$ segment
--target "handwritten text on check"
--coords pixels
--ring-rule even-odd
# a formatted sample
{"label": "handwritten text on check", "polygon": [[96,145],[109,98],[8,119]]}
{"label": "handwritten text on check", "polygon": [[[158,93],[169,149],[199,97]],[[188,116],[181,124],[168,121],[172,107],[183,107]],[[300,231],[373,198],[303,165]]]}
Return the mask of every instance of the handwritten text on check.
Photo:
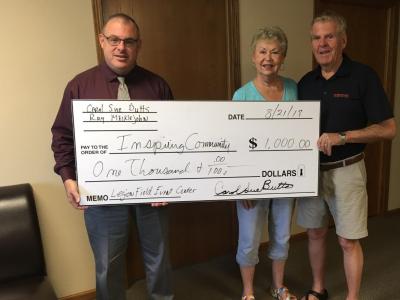
{"label": "handwritten text on check", "polygon": [[316,144],[319,133],[319,101],[272,102],[192,101],[132,101],[102,100],[73,100],[74,128],[78,181],[82,205],[126,204],[131,203],[225,200],[316,196],[318,192],[318,151]]}

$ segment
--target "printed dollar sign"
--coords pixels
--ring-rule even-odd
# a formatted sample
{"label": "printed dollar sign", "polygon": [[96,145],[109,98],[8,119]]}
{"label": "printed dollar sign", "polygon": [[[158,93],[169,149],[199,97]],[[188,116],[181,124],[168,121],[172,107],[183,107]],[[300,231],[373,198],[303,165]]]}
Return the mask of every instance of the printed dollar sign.
{"label": "printed dollar sign", "polygon": [[253,137],[249,139],[250,146],[249,144],[250,149],[253,149],[257,147],[257,142],[256,144],[257,139]]}

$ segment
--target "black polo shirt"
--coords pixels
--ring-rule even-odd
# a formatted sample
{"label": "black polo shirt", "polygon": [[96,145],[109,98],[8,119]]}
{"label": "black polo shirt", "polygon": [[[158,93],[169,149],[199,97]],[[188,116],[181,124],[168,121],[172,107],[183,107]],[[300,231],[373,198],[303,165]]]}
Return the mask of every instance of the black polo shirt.
{"label": "black polo shirt", "polygon": [[[375,71],[369,67],[351,60],[344,54],[342,63],[335,75],[327,80],[322,76],[320,67],[319,67],[308,73],[301,79],[298,85],[298,95],[300,100],[321,100],[321,114],[320,133],[334,133],[363,128],[372,123],[379,123],[394,116],[387,97],[380,81]],[[349,143],[342,146],[334,146],[330,158],[321,152],[320,162],[330,162],[344,159],[362,152],[365,148],[365,144],[355,143]]]}

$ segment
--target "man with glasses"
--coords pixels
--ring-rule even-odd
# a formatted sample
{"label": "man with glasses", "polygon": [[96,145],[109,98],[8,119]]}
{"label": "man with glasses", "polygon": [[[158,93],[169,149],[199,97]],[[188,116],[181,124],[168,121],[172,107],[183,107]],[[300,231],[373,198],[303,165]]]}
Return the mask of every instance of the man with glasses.
{"label": "man with glasses", "polygon": [[71,99],[173,99],[172,93],[167,83],[159,76],[137,65],[136,61],[141,46],[140,33],[138,26],[132,18],[121,13],[110,16],[98,38],[104,55],[104,62],[95,67],[81,73],[69,82],[65,90],[59,111],[52,127],[53,140],[52,147],[56,163],[53,170],[62,177],[68,200],[74,208],[84,210],[85,223],[96,264],[96,299],[101,300],[122,300],[126,299],[125,287],[126,283],[126,251],[128,239],[130,217],[134,218],[138,231],[146,273],[148,293],[153,300],[161,300],[173,299],[168,251],[168,221],[165,203],[158,203],[138,205],[95,206],[85,207],[79,204],[80,198],[76,180],[76,175],[71,104]]}

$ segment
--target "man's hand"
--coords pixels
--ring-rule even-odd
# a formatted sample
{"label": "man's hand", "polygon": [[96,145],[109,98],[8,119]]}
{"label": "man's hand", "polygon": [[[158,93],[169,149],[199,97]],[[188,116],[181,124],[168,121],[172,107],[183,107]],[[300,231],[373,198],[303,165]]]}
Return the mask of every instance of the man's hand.
{"label": "man's hand", "polygon": [[155,202],[150,204],[152,205],[150,206],[155,207],[160,207],[168,205],[168,202]]}
{"label": "man's hand", "polygon": [[[396,134],[396,123],[394,119],[395,118],[391,118],[376,124],[372,124],[364,128],[355,130],[346,130],[346,143],[370,143],[382,140],[390,140],[394,138]],[[329,156],[332,154],[332,146],[343,145],[343,141],[338,133],[324,133],[318,138],[317,145],[320,151]]]}
{"label": "man's hand", "polygon": [[317,145],[320,151],[329,156],[332,154],[332,147],[338,145],[342,145],[342,140],[339,134],[337,133],[323,133],[319,138],[317,142]]}
{"label": "man's hand", "polygon": [[247,210],[248,210],[254,207],[254,200],[241,200],[240,202],[243,207]]}
{"label": "man's hand", "polygon": [[83,210],[87,208],[87,206],[82,206],[79,204],[80,200],[80,194],[79,196],[78,186],[76,181],[71,179],[68,179],[64,181],[64,185],[67,197],[68,200],[73,207],[77,209]]}

